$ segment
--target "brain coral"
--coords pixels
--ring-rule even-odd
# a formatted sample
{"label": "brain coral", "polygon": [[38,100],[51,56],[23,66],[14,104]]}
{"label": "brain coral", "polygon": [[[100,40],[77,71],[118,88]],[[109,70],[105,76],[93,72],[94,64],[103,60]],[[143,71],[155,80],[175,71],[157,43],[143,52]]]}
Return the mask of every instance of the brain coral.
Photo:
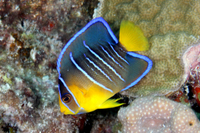
{"label": "brain coral", "polygon": [[146,97],[142,98],[139,98],[134,101],[130,106],[123,108],[120,109],[118,113],[118,117],[122,124],[122,131],[125,133],[131,133],[129,132],[138,133],[195,133],[200,132],[200,124],[197,118],[192,110],[186,106],[168,99],[160,97]]}
{"label": "brain coral", "polygon": [[132,96],[137,96],[153,94],[164,95],[173,91],[177,90],[184,81],[183,74],[184,72],[181,57],[184,52],[193,42],[197,41],[200,34],[200,1],[196,0],[131,0],[100,0],[100,3],[93,16],[94,18],[100,16],[104,17],[106,21],[107,21],[111,24],[111,28],[115,30],[119,29],[120,22],[124,19],[131,21],[137,25],[143,30],[144,34],[148,39],[150,44],[150,51],[141,52],[139,53],[149,56],[153,61],[154,65],[150,73],[135,86],[134,88],[122,93],[126,93]]}

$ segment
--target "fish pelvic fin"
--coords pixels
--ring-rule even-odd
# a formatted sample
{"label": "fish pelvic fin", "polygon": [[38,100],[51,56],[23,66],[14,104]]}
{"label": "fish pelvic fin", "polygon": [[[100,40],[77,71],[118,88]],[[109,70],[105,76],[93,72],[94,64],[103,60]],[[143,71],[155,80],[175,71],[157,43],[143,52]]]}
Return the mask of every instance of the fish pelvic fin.
{"label": "fish pelvic fin", "polygon": [[123,20],[121,23],[120,28],[119,38],[119,42],[129,51],[145,51],[149,49],[149,46],[147,38],[145,37],[141,29],[133,23],[132,22]]}
{"label": "fish pelvic fin", "polygon": [[111,108],[117,107],[125,104],[126,103],[118,103],[118,101],[122,98],[117,98],[119,99],[109,99],[107,100],[98,107],[98,109],[102,109]]}

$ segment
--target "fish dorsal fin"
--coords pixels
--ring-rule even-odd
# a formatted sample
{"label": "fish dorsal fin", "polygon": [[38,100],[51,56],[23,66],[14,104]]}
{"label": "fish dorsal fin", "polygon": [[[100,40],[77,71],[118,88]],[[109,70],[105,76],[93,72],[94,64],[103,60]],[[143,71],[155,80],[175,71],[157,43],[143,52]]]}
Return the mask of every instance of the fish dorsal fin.
{"label": "fish dorsal fin", "polygon": [[129,51],[144,51],[149,49],[149,46],[147,38],[144,36],[142,30],[137,26],[132,23],[133,22],[123,20],[121,23],[120,27],[119,42]]}
{"label": "fish dorsal fin", "polygon": [[[87,44],[89,46],[87,47],[93,48],[97,47],[99,44],[99,42],[106,42],[113,45],[118,44],[118,40],[113,33],[108,24],[102,17],[100,17],[91,21],[82,29],[76,34],[75,34],[73,38],[70,39],[61,52],[59,56],[57,64],[57,69],[59,73],[60,71],[62,75],[62,70],[65,70],[66,68],[66,64],[70,64],[71,62],[69,58],[70,51],[73,52],[73,56],[74,58],[78,57],[87,51],[85,48],[83,43]],[[61,65],[62,64],[64,65]],[[64,77],[64,74],[63,75]]]}
{"label": "fish dorsal fin", "polygon": [[[90,22],[73,37],[66,45],[63,49],[58,59],[58,71],[68,87],[68,91],[74,88],[69,88],[70,84],[74,84],[82,88],[84,88],[80,91],[84,94],[88,91],[88,86],[95,84],[105,90],[114,94],[122,89],[124,90],[136,84],[150,69],[149,65],[151,62],[148,58],[141,55],[135,54],[127,54],[127,51],[121,47],[106,21],[102,18],[96,18]],[[122,22],[122,27],[131,27],[125,25],[133,25],[130,23]]]}
{"label": "fish dorsal fin", "polygon": [[125,103],[118,103],[117,101],[121,100],[120,99],[120,98],[116,99],[109,99],[107,100],[98,107],[98,109],[103,109],[117,107],[122,105]]}

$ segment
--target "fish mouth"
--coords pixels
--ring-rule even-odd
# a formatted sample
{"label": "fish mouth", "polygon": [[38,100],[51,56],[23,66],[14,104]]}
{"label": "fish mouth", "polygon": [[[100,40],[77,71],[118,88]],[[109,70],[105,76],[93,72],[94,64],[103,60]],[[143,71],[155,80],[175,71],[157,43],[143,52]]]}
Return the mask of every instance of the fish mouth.
{"label": "fish mouth", "polygon": [[80,107],[80,109],[74,114],[83,114],[88,112],[84,109],[84,108]]}

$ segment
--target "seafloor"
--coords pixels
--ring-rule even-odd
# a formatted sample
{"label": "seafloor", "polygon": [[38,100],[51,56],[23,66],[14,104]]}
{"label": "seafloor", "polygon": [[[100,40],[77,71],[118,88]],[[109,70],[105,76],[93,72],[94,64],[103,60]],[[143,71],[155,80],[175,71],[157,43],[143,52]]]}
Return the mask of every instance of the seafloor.
{"label": "seafloor", "polygon": [[[188,132],[184,127],[188,128],[190,132],[200,132],[199,114],[200,106],[200,46],[199,42],[200,30],[200,0],[0,0],[0,133],[8,132],[13,133],[87,133],[114,133],[129,132],[139,130],[136,132]],[[117,94],[114,97],[123,99],[120,101],[126,103],[123,107],[119,107],[111,109],[97,110],[90,113],[78,115],[65,115],[60,112],[58,101],[58,74],[56,68],[57,59],[61,50],[71,37],[83,27],[91,20],[97,17],[103,17],[109,24],[114,33],[118,36],[120,24],[122,20],[128,20],[140,27],[149,41],[150,49],[139,53],[148,56],[153,62],[153,66],[151,70],[138,84],[127,90]],[[166,118],[155,118],[155,110],[162,117],[165,112]],[[158,106],[150,106],[152,98]],[[126,112],[131,115],[124,116],[123,112]],[[179,119],[183,125],[176,124]],[[136,112],[136,117],[130,112]],[[143,111],[142,109],[150,110],[147,112]],[[143,130],[137,128],[143,126]],[[187,119],[186,114],[191,117]],[[163,99],[157,97],[167,97]],[[143,120],[144,116],[148,119]],[[184,112],[179,109],[184,109]]]}

